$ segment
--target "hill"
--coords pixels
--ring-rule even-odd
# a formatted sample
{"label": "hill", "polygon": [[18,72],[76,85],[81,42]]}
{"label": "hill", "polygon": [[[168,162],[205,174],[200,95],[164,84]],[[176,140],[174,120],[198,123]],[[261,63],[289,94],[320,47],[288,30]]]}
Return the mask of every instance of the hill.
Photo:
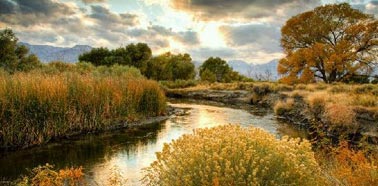
{"label": "hill", "polygon": [[58,61],[68,62],[73,63],[78,61],[78,56],[83,53],[89,51],[93,48],[92,47],[87,45],[76,45],[73,47],[57,47],[46,45],[33,45],[26,43],[21,42],[18,44],[24,45],[30,49],[30,53],[37,55],[39,59],[43,62]]}

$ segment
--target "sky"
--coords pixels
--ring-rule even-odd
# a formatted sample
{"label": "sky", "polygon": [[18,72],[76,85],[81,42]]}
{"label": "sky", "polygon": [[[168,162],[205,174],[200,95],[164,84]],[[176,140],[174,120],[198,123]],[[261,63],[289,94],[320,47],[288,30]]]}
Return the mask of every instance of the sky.
{"label": "sky", "polygon": [[283,53],[280,44],[280,29],[290,17],[324,4],[346,2],[365,13],[374,14],[378,19],[378,0],[351,0],[347,1],[333,0],[0,0],[0,29],[11,28],[17,35],[20,41],[32,44],[39,44],[66,47],[71,47],[75,45],[89,45],[93,47],[107,47],[112,49],[124,46],[131,43],[143,42],[148,44],[156,55],[169,51],[175,53],[189,53],[195,61],[202,61],[212,56],[217,56],[227,60],[242,60],[252,64],[265,63],[283,57]]}

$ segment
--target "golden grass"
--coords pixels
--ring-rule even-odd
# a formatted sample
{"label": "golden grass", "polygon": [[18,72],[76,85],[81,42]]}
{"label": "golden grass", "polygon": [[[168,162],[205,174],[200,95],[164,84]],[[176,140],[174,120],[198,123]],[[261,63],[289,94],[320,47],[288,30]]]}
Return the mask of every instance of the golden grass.
{"label": "golden grass", "polygon": [[273,109],[274,109],[275,114],[281,116],[287,114],[293,109],[294,105],[294,100],[293,98],[289,98],[284,101],[281,100],[276,103]]}
{"label": "golden grass", "polygon": [[330,123],[334,125],[343,126],[352,126],[356,124],[356,114],[351,106],[348,106],[340,104],[327,104],[325,109],[324,116],[326,120]]}
{"label": "golden grass", "polygon": [[20,73],[14,75],[0,76],[0,122],[1,126],[0,139],[0,148],[15,147],[20,147],[43,143],[53,138],[68,135],[73,133],[77,133],[107,129],[120,122],[140,117],[158,116],[164,113],[165,107],[165,97],[157,82],[146,80],[142,78],[134,78],[126,76],[105,75],[97,76],[90,74],[67,73],[55,74],[31,73]]}

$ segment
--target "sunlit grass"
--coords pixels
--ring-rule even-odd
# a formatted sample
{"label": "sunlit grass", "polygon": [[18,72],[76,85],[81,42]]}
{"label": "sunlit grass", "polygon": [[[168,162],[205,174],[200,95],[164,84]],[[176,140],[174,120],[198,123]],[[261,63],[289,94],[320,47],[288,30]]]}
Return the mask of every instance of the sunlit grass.
{"label": "sunlit grass", "polygon": [[[0,122],[1,126],[0,139],[0,147],[4,148],[11,147],[22,147],[46,142],[53,138],[85,132],[101,130],[107,129],[138,118],[162,115],[165,111],[165,96],[157,83],[140,77],[133,77],[127,71],[119,74],[113,73],[108,74],[96,72],[86,74],[82,74],[75,72],[55,73],[51,74],[39,72],[33,72],[31,73],[21,73],[13,75],[0,75]],[[115,71],[112,67],[103,71]]]}

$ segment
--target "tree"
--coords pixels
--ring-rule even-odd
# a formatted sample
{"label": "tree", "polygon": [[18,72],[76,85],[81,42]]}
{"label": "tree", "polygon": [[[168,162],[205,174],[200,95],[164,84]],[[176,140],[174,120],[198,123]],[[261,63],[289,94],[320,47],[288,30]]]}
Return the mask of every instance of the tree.
{"label": "tree", "polygon": [[202,81],[206,81],[212,83],[216,82],[217,78],[216,80],[216,75],[214,73],[207,69],[205,69],[205,71],[204,69],[200,75],[200,77]]}
{"label": "tree", "polygon": [[107,65],[105,66],[110,66],[114,64],[115,62],[110,59],[105,60],[107,59],[106,58],[111,56],[111,53],[108,48],[101,47],[99,48],[94,48],[90,51],[82,54],[79,56],[79,61],[84,62],[89,62],[96,66]]}
{"label": "tree", "polygon": [[195,74],[195,67],[189,54],[179,54],[175,55],[168,52],[158,56],[151,58],[147,63],[147,67],[144,75],[148,78],[158,80],[172,80],[170,81],[179,80],[189,80],[194,78]]}
{"label": "tree", "polygon": [[227,62],[218,57],[214,58],[215,57],[209,57],[200,67],[200,76],[203,81],[202,77],[204,77],[203,73],[207,70],[208,70],[207,75],[210,72],[214,74],[215,74],[217,83],[218,82],[229,82],[229,79],[227,79],[227,74],[231,72],[232,70],[227,63]]}
{"label": "tree", "polygon": [[9,71],[7,72],[13,73],[17,71],[28,71],[38,67],[42,65],[41,64],[38,58],[33,54],[29,54],[28,56],[29,50],[26,46],[17,44],[18,40],[14,33],[11,29],[6,29],[0,32],[0,67],[4,68],[4,70]]}
{"label": "tree", "polygon": [[298,82],[305,83],[316,81],[318,79],[322,80],[327,83],[344,81],[356,75],[366,74],[370,74],[377,61],[378,31],[378,21],[373,16],[363,13],[358,10],[354,9],[348,3],[338,4],[321,6],[311,11],[305,12],[293,17],[286,22],[281,31],[282,35],[281,44],[287,56],[279,61],[278,72],[284,76],[281,81],[289,83],[294,83]]}
{"label": "tree", "polygon": [[139,69],[143,74],[146,70],[147,66],[147,61],[152,57],[152,52],[148,45],[144,43],[140,43],[134,44],[132,43],[123,48],[122,47],[112,50],[103,47],[95,48],[90,51],[83,54],[79,56],[79,61],[84,62],[84,61],[89,62],[96,66],[101,66],[103,65],[107,66],[111,66],[116,64],[133,66]]}
{"label": "tree", "polygon": [[139,69],[143,74],[146,70],[147,61],[152,57],[152,52],[148,45],[144,43],[140,43],[134,44],[133,43],[128,45],[125,48],[125,50],[129,58],[129,65],[133,66]]}

